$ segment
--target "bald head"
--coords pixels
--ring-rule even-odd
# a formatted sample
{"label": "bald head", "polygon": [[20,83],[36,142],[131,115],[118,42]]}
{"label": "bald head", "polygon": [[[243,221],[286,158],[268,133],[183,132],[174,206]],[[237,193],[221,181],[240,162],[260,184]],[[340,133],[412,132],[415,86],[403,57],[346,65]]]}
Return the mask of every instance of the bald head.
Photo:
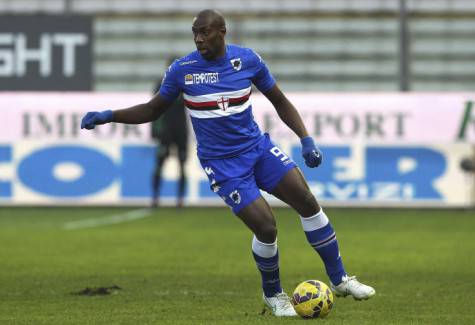
{"label": "bald head", "polygon": [[225,52],[225,43],[224,38],[226,31],[225,20],[221,13],[215,10],[211,10],[207,9],[199,12],[193,21],[192,29],[196,46],[202,57],[208,60],[213,60],[223,56]]}
{"label": "bald head", "polygon": [[194,19],[193,23],[194,25],[196,21],[198,21],[209,24],[211,26],[218,28],[225,28],[225,20],[223,16],[219,11],[210,9],[207,9],[205,10],[200,11]]}

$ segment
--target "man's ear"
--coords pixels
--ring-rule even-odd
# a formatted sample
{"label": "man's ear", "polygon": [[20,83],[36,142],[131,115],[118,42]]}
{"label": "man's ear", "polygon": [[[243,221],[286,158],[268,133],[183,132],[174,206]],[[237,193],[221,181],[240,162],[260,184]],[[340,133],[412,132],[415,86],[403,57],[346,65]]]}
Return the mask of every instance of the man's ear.
{"label": "man's ear", "polygon": [[221,26],[223,27],[220,27],[219,31],[220,29],[220,31],[223,35],[224,36],[225,35],[227,31],[225,26]]}

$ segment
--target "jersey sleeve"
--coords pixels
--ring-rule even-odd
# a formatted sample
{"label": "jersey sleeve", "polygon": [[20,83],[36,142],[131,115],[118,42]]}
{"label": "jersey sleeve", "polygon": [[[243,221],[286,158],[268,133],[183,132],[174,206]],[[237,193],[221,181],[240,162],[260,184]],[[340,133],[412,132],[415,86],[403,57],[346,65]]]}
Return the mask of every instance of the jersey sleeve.
{"label": "jersey sleeve", "polygon": [[162,80],[161,85],[159,91],[160,96],[169,102],[173,102],[178,96],[182,90],[181,85],[179,81],[179,74],[180,68],[177,60],[169,66]]}
{"label": "jersey sleeve", "polygon": [[261,92],[265,92],[271,89],[276,83],[265,62],[256,52],[252,51],[253,60],[254,68],[254,76],[252,80],[254,84]]}

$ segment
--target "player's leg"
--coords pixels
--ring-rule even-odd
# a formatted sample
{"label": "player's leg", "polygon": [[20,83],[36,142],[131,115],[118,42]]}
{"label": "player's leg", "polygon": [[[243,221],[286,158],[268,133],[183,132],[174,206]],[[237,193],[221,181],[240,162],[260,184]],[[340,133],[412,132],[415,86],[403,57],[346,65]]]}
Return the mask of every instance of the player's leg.
{"label": "player's leg", "polygon": [[279,256],[277,244],[277,229],[275,219],[271,209],[269,205],[261,195],[257,199],[237,212],[236,214],[254,234],[252,242],[252,248],[253,256],[262,279],[263,297],[264,302],[276,316],[295,316],[296,313],[287,294],[283,291],[280,283],[279,268]]}
{"label": "player's leg", "polygon": [[184,198],[186,185],[186,178],[185,169],[184,164],[185,166],[185,161],[180,159],[179,162],[179,172],[180,174],[178,183],[177,196],[177,201],[176,206],[179,208],[183,207]]}
{"label": "player's leg", "polygon": [[279,257],[277,245],[277,231],[275,219],[271,209],[267,202],[262,197],[256,184],[253,175],[242,178],[232,179],[226,182],[218,182],[219,189],[218,193],[231,208],[235,215],[237,215],[253,233],[252,250],[257,267],[261,275],[263,292],[266,297],[272,297],[282,292],[279,274]]}
{"label": "player's leg", "polygon": [[272,194],[291,206],[300,214],[303,228],[309,242],[318,253],[324,262],[327,273],[332,283],[337,284],[341,283],[342,279],[346,274],[339,252],[338,244],[334,230],[327,217],[310,191],[306,182],[303,176],[298,168],[294,168],[288,172],[279,182],[276,187],[272,190]]}
{"label": "player's leg", "polygon": [[289,298],[282,290],[280,283],[279,270],[279,259],[276,236],[277,232],[275,219],[268,204],[262,197],[256,184],[253,172],[253,168],[256,150],[252,150],[242,156],[220,160],[202,160],[201,163],[209,179],[211,190],[221,197],[232,210],[254,234],[252,242],[252,251],[258,269],[261,275],[264,300],[276,316],[292,316],[296,315]]}
{"label": "player's leg", "polygon": [[253,233],[252,249],[254,258],[262,277],[262,284],[263,290],[266,296],[271,297],[278,293],[282,292],[279,274],[279,266],[277,242],[277,231],[275,219],[269,205],[260,195],[256,200],[240,210],[236,214]]}
{"label": "player's leg", "polygon": [[272,194],[283,201],[288,204],[300,214],[302,224],[308,241],[320,256],[324,263],[328,275],[332,283],[336,287],[347,284],[349,278],[353,289],[351,294],[358,299],[364,299],[374,294],[374,290],[370,287],[362,285],[354,279],[347,277],[339,251],[338,244],[335,233],[331,224],[315,198],[311,192],[301,172],[291,159],[269,140],[267,147],[256,165],[255,172],[257,184],[260,188]]}
{"label": "player's leg", "polygon": [[332,288],[337,296],[342,296],[351,295],[356,299],[367,299],[375,294],[375,290],[371,287],[364,285],[357,281],[355,277],[347,277],[339,251],[338,243],[335,232],[328,218],[311,192],[304,177],[298,168],[294,168],[285,174],[271,193],[292,207],[300,214],[302,226],[305,232],[308,241],[320,256],[325,265],[326,271],[330,279]]}
{"label": "player's leg", "polygon": [[177,140],[177,145],[179,165],[179,171],[180,175],[179,178],[177,196],[178,194],[177,201],[177,207],[182,207],[183,205],[184,198],[186,186],[186,177],[185,164],[187,157],[187,145],[186,138]]}
{"label": "player's leg", "polygon": [[169,155],[169,143],[161,143],[158,148],[156,159],[156,163],[152,179],[152,207],[155,207],[159,205],[159,199],[162,177],[162,169],[165,162]]}
{"label": "player's leg", "polygon": [[300,214],[303,226],[309,242],[314,247],[321,257],[325,265],[327,273],[333,283],[340,284],[342,277],[346,275],[339,253],[334,231],[310,190],[303,176],[295,163],[276,146],[270,142],[267,150],[265,151],[256,166],[256,177],[261,188],[272,194],[291,206]]}

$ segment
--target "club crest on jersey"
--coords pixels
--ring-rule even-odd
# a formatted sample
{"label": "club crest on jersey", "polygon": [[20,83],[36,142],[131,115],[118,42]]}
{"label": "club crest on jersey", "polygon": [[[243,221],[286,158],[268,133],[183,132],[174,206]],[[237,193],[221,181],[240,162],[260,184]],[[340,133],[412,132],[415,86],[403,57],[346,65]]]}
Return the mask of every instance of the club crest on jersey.
{"label": "club crest on jersey", "polygon": [[228,108],[229,104],[229,98],[225,97],[221,97],[221,98],[217,100],[217,104],[220,109],[224,111]]}
{"label": "club crest on jersey", "polygon": [[237,71],[240,71],[242,67],[242,63],[240,58],[235,58],[237,59],[231,59],[230,61],[233,68],[234,69]]}
{"label": "club crest on jersey", "polygon": [[236,190],[232,192],[228,195],[235,204],[240,204],[241,202],[241,198],[240,193]]}

